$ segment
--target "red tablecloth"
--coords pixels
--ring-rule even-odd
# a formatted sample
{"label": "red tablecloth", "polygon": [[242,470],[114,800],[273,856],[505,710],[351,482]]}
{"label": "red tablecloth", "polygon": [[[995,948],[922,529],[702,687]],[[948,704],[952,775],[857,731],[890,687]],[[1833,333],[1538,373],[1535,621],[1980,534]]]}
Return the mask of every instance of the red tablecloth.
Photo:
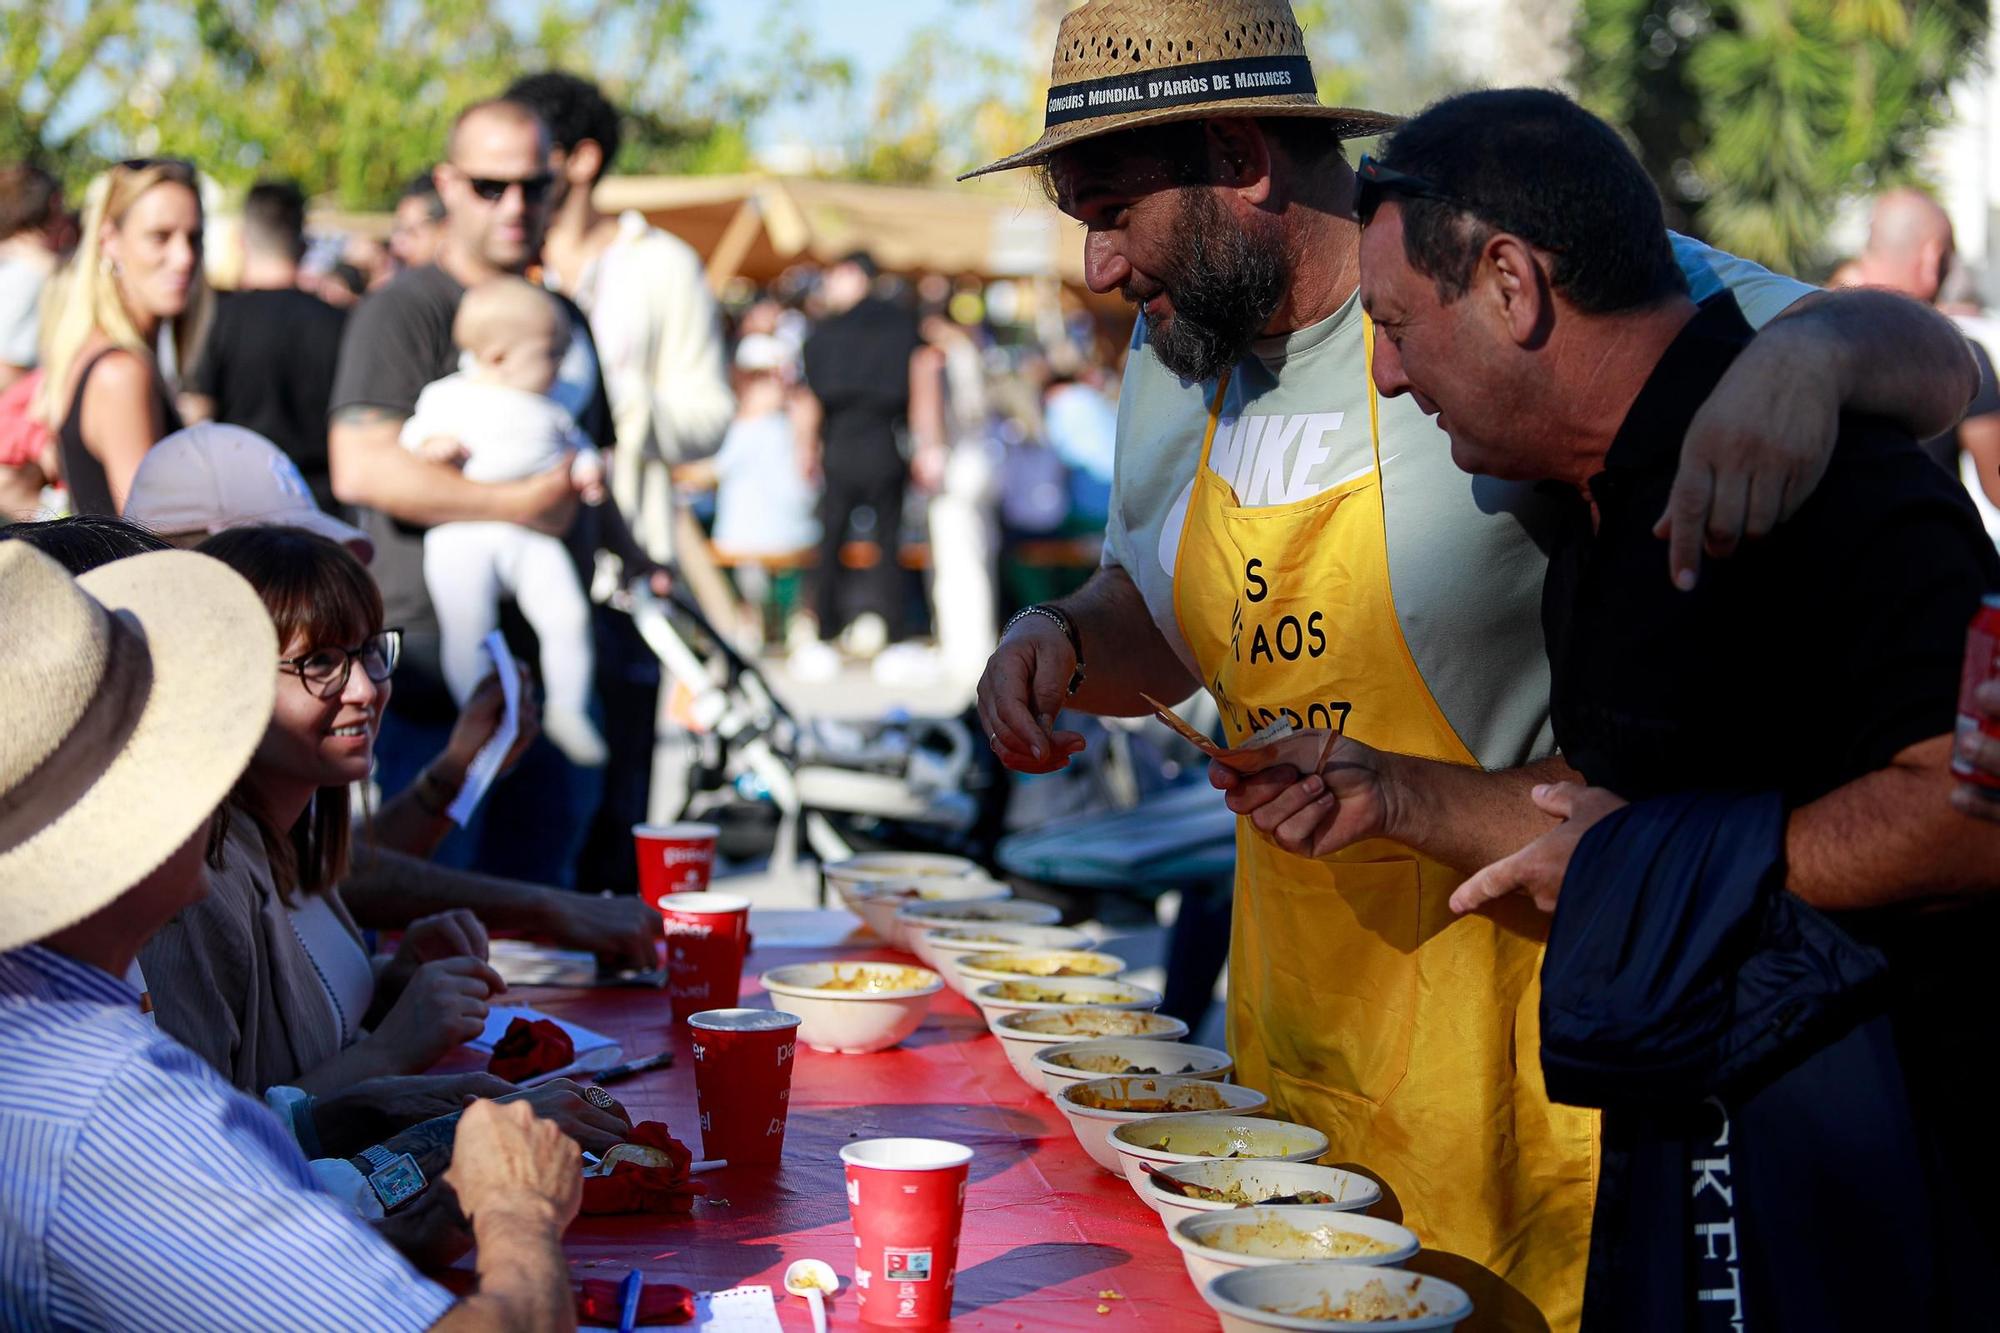
{"label": "red tablecloth", "polygon": [[[1154,1212],[1085,1155],[1054,1105],[1021,1082],[973,1006],[948,990],[937,995],[925,1024],[899,1048],[863,1057],[798,1050],[782,1166],[775,1169],[724,1169],[701,1176],[710,1194],[690,1218],[579,1218],[566,1237],[574,1277],[618,1277],[629,1267],[703,1291],[764,1282],[782,1293],[782,1271],[794,1258],[822,1257],[842,1276],[843,1290],[828,1308],[831,1329],[861,1329],[851,1287],[854,1246],[837,1150],[853,1139],[893,1136],[943,1137],[974,1148],[956,1289],[953,1329],[1046,1330],[1209,1330],[1217,1327]],[[676,1065],[610,1087],[637,1119],[660,1119],[701,1156],[687,1039],[672,1033],[664,994],[627,990],[518,988],[509,997],[613,1035],[631,1060],[674,1044]],[[906,957],[877,950],[759,946],[745,967],[744,1003],[770,1007],[755,977],[769,967],[828,958]],[[804,1301],[780,1296],[780,1316],[787,1330],[811,1328]]]}

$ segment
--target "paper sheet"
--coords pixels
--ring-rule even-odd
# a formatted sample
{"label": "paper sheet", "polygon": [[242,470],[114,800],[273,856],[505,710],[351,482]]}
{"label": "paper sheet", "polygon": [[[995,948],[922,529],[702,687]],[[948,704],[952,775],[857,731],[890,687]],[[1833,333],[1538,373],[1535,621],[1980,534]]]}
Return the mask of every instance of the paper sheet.
{"label": "paper sheet", "polygon": [[534,1087],[553,1079],[598,1070],[619,1062],[623,1054],[620,1044],[608,1036],[526,1006],[494,1006],[489,1011],[485,1027],[480,1036],[466,1045],[489,1057],[514,1019],[523,1018],[528,1020],[549,1019],[557,1023],[571,1038],[575,1048],[575,1059],[568,1066],[521,1082],[521,1087]]}
{"label": "paper sheet", "polygon": [[492,660],[502,688],[504,703],[499,726],[469,765],[462,788],[447,810],[448,816],[461,827],[466,824],[498,774],[501,765],[519,734],[520,700],[520,678],[519,671],[500,631],[494,630],[486,636],[483,645]]}

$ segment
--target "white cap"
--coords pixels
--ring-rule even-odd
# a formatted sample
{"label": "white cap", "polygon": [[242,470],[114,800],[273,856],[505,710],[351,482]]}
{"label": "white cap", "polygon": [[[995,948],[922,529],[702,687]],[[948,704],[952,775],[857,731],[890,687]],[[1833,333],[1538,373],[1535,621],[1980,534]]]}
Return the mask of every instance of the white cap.
{"label": "white cap", "polygon": [[165,436],[147,452],[129,488],[122,516],[168,537],[251,526],[291,526],[311,531],[353,548],[364,562],[373,558],[373,544],[363,531],[320,510],[297,465],[264,436],[239,426],[211,422],[198,424]]}
{"label": "white cap", "polygon": [[787,368],[792,362],[792,351],[785,341],[772,335],[752,333],[743,337],[736,348],[735,365],[738,370],[749,372],[777,371]]}

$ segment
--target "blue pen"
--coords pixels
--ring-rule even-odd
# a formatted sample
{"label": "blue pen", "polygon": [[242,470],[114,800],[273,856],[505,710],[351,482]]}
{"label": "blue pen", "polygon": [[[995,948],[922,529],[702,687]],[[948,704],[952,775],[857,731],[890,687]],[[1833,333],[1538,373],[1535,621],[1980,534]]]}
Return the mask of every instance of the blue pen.
{"label": "blue pen", "polygon": [[617,1333],[632,1333],[636,1326],[643,1292],[644,1281],[642,1271],[633,1268],[621,1282],[619,1294],[620,1313]]}

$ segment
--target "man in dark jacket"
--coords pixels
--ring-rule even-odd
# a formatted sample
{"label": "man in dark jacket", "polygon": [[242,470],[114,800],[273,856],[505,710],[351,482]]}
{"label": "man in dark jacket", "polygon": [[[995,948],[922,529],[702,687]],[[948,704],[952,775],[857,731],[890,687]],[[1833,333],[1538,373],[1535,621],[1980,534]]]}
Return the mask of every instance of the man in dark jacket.
{"label": "man in dark jacket", "polygon": [[[1731,299],[1693,304],[1670,252],[1656,192],[1613,131],[1557,94],[1516,89],[1450,98],[1399,129],[1381,162],[1360,167],[1362,302],[1379,329],[1373,375],[1383,394],[1412,393],[1449,433],[1454,460],[1466,471],[1547,483],[1561,506],[1543,599],[1557,743],[1582,782],[1537,789],[1537,804],[1566,823],[1453,895],[1460,912],[1517,889],[1589,913],[1618,891],[1634,906],[1613,942],[1556,924],[1544,973],[1546,993],[1595,995],[1588,1024],[1544,1006],[1548,1040],[1588,1030],[1579,1050],[1617,1053],[1641,1071],[1674,1072],[1630,1103],[1588,1078],[1569,1080],[1572,1095],[1609,1109],[1586,1319],[1598,1328],[1880,1327],[1881,1302],[1854,1294],[1863,1282],[1907,1304],[1908,1327],[1939,1327],[1925,1311],[1950,1310],[1949,1264],[1918,1265],[1928,1246],[1899,1249],[1909,1265],[1848,1270],[1799,1260],[1775,1238],[1828,1222],[1826,1208],[1727,1182],[1716,1162],[1780,1150],[1849,1181],[1867,1177],[1833,1145],[1929,1170],[1910,1234],[1952,1240],[1951,1190],[1978,1161],[1971,993],[1992,914],[1985,906],[1920,912],[1995,887],[2000,833],[1951,809],[1948,760],[1963,631],[1983,591],[2000,584],[2000,562],[1963,493],[1924,459],[1910,435],[1879,421],[1843,417],[1826,477],[1789,522],[1684,593],[1662,577],[1667,551],[1656,535],[1688,423],[1751,336]],[[1703,789],[1770,792],[1760,853],[1733,867],[1680,850],[1602,874],[1562,876],[1586,828],[1625,802]],[[1723,929],[1648,956],[1738,976],[1775,950],[1793,965],[1765,972],[1785,1040],[1744,1054],[1728,1044],[1742,992],[1618,989],[1619,962],[1644,975],[1641,954],[1732,892]],[[1861,1144],[1835,1131],[1843,1109],[1788,1082],[1830,1059],[1873,1104]],[[1802,959],[1842,958],[1813,1023]],[[1657,1215],[1642,1195],[1662,1154],[1677,1165]],[[1678,1067],[1664,1059],[1662,1032],[1711,1038]],[[1691,1229],[1666,1234],[1667,1259],[1644,1244],[1663,1217],[1686,1214]],[[1748,1108],[1763,1140],[1729,1136]],[[1838,1063],[1844,1040],[1866,1045],[1853,1063]],[[1731,819],[1715,819],[1698,836],[1728,835]],[[1663,995],[1703,996],[1658,1011]]]}

